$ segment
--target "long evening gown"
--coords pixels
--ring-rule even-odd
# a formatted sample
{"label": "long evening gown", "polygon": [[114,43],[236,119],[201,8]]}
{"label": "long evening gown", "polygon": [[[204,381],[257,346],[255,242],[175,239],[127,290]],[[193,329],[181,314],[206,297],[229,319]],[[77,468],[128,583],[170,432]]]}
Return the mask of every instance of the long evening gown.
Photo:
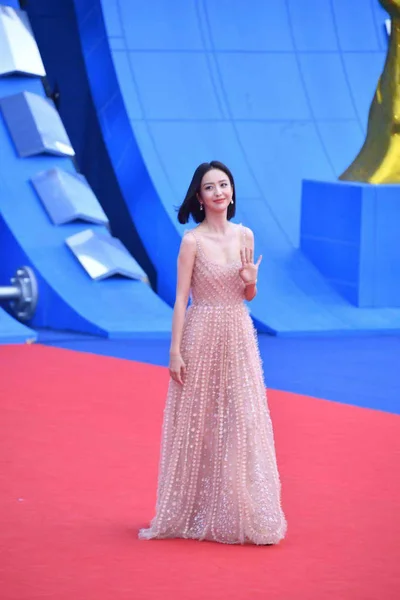
{"label": "long evening gown", "polygon": [[[186,366],[186,376],[183,385],[170,380],[164,412],[157,492],[156,513],[148,528],[139,530],[139,538],[188,538],[234,544],[277,544],[286,534],[286,523],[280,500],[280,482],[276,459],[273,432],[267,401],[262,367],[255,330],[244,301],[244,285],[239,275],[240,259],[227,265],[216,264],[206,257],[196,230],[192,230],[184,235],[195,235],[197,247],[191,285],[192,302],[186,313],[181,348],[182,356]],[[243,244],[245,229],[240,225],[241,240]]]}

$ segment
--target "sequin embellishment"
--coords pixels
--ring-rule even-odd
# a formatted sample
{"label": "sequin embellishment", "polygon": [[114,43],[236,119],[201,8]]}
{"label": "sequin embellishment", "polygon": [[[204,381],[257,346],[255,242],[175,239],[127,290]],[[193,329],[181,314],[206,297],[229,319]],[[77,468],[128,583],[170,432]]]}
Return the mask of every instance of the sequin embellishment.
{"label": "sequin embellishment", "polygon": [[244,301],[244,285],[239,275],[240,260],[224,265],[213,263],[205,255],[198,235],[192,231],[184,235],[195,235],[197,247],[191,285],[192,303],[186,313],[181,350],[187,368],[184,386],[170,380],[164,412],[162,431],[156,507],[156,513],[148,528],[139,530],[140,539],[177,538],[205,539],[230,544],[275,544],[285,537],[287,525],[281,506],[281,488],[276,459],[273,432],[266,396],[264,378],[255,329]]}

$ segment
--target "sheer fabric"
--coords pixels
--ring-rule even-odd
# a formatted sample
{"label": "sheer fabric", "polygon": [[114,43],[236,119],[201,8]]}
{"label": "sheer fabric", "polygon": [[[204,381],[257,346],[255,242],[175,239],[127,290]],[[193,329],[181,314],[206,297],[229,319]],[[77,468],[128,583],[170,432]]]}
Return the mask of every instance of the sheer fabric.
{"label": "sheer fabric", "polygon": [[244,301],[244,285],[239,275],[240,260],[222,266],[209,260],[205,254],[198,234],[192,230],[184,235],[195,235],[197,249],[191,284],[192,302],[186,314],[181,349],[186,366],[186,376],[183,386],[170,379],[164,412],[155,517],[148,528],[139,530],[139,538],[188,538],[234,544],[277,544],[286,534],[286,521],[281,506],[280,496],[281,486],[277,467],[272,426],[267,401],[261,361],[254,327]]}

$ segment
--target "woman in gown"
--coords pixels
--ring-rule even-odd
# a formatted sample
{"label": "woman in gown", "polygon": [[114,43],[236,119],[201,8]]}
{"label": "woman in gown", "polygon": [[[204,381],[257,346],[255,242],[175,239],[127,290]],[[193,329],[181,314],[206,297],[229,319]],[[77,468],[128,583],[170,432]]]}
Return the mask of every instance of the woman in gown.
{"label": "woman in gown", "polygon": [[[276,545],[286,534],[286,523],[280,500],[280,482],[276,459],[272,426],[268,409],[262,367],[255,330],[244,301],[255,298],[258,267],[261,261],[253,262],[254,239],[250,229],[229,222],[235,213],[236,198],[232,174],[226,166],[216,161],[201,164],[196,170],[185,199],[179,210],[178,220],[185,224],[191,215],[199,225],[183,235],[178,261],[177,293],[174,309],[170,355],[170,381],[164,410],[155,515],[148,528],[139,530],[140,539],[169,538],[187,538],[233,544]],[[187,309],[190,290],[192,303]]]}

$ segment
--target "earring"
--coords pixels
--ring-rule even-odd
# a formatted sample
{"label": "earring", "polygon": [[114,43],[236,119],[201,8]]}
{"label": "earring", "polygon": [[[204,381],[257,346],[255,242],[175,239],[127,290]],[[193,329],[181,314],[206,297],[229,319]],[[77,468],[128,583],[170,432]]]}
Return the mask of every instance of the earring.
{"label": "earring", "polygon": [[234,204],[233,198],[232,197],[230,204]]}
{"label": "earring", "polygon": [[203,206],[201,202],[200,205],[200,211],[203,211]]}

